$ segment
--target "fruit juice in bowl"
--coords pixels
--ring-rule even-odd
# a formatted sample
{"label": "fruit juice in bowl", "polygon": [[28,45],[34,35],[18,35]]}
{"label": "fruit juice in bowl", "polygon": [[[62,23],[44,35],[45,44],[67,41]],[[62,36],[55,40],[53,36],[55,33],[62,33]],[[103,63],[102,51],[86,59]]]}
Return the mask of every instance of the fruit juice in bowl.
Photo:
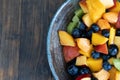
{"label": "fruit juice in bowl", "polygon": [[65,30],[58,30],[59,41],[62,47],[62,54],[66,65],[66,70],[65,70],[71,78],[73,80],[120,80],[120,2],[116,0],[80,0],[78,3],[78,4],[80,8],[75,11],[74,10],[74,15],[68,25],[65,26],[67,26]]}

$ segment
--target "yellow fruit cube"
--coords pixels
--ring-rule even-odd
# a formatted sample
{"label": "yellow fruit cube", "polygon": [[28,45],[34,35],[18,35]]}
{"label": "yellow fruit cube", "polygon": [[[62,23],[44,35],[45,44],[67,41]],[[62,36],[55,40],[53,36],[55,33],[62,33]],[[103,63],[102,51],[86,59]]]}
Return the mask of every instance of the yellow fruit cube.
{"label": "yellow fruit cube", "polygon": [[107,71],[103,69],[99,71],[100,72],[94,73],[92,74],[99,80],[108,80],[110,76],[110,73]]}
{"label": "yellow fruit cube", "polygon": [[90,14],[85,14],[82,18],[83,21],[87,27],[91,27],[91,26],[93,23],[89,15]]}
{"label": "yellow fruit cube", "polygon": [[115,36],[115,38],[114,42],[118,47],[119,51],[117,55],[117,58],[120,58],[120,36]]}
{"label": "yellow fruit cube", "polygon": [[115,67],[111,67],[113,68],[109,70],[110,76],[109,80],[110,79],[111,80],[115,80],[115,78],[117,70],[116,71]]}
{"label": "yellow fruit cube", "polygon": [[76,46],[75,42],[72,36],[66,32],[64,31],[60,31],[58,32],[61,45],[68,46]]}
{"label": "yellow fruit cube", "polygon": [[78,56],[76,59],[76,63],[75,64],[76,66],[87,65],[87,61],[86,63],[87,59],[87,57],[85,56]]}
{"label": "yellow fruit cube", "polygon": [[98,33],[92,33],[92,44],[95,45],[100,45],[105,44],[108,40],[109,39],[103,36]]}
{"label": "yellow fruit cube", "polygon": [[113,58],[111,58],[107,61],[112,65],[113,65],[113,60],[116,58],[111,57]]}
{"label": "yellow fruit cube", "polygon": [[103,14],[103,18],[109,22],[110,23],[115,24],[117,22],[118,18],[118,12],[108,12]]}
{"label": "yellow fruit cube", "polygon": [[79,38],[77,39],[76,39],[78,47],[83,51],[85,52],[89,52],[90,48],[91,48],[90,41],[89,39],[85,38]]}
{"label": "yellow fruit cube", "polygon": [[120,71],[117,71],[116,73],[115,80],[120,80]]}
{"label": "yellow fruit cube", "polygon": [[101,19],[99,19],[97,23],[101,30],[106,29],[110,29],[111,27],[107,20]]}
{"label": "yellow fruit cube", "polygon": [[116,35],[116,29],[113,27],[111,27],[110,32],[109,41],[109,45],[114,43],[115,33]]}
{"label": "yellow fruit cube", "polygon": [[98,71],[102,69],[102,64],[103,60],[102,59],[98,59],[88,58],[87,60],[87,64],[89,68],[93,71]]}
{"label": "yellow fruit cube", "polygon": [[98,19],[100,19],[102,16],[104,12],[105,14],[105,6],[98,0],[86,0],[86,1],[88,8],[88,13],[89,13],[91,18],[94,23],[96,23]]}

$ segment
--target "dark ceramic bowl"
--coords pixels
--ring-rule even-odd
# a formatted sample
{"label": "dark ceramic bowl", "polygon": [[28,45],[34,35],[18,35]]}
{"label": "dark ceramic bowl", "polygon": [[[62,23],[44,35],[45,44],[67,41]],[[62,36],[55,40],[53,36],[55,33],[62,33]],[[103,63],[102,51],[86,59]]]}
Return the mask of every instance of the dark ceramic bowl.
{"label": "dark ceramic bowl", "polygon": [[80,0],[67,0],[58,10],[51,23],[50,28],[48,33],[47,42],[47,53],[49,65],[55,80],[70,80],[65,70],[65,65],[66,67],[65,63],[62,53],[62,48],[59,41],[58,34],[58,30],[65,30],[66,28],[66,26],[70,21],[74,14],[74,11],[77,9],[78,5],[78,1]]}

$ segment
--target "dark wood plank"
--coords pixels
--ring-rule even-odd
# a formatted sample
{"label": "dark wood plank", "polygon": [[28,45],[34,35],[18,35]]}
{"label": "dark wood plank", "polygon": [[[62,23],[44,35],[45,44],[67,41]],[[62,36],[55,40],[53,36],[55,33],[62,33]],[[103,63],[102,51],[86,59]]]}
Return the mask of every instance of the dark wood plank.
{"label": "dark wood plank", "polygon": [[53,16],[58,8],[64,1],[65,0],[0,0],[0,80],[53,80],[53,78],[51,74],[47,60],[46,51],[46,41],[47,33],[49,28],[50,22],[51,21]]}

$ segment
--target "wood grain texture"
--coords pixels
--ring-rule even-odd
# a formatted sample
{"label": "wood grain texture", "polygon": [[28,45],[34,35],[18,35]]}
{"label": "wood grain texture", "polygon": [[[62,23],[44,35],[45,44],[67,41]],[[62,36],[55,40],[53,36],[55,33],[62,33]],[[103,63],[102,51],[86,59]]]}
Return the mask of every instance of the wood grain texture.
{"label": "wood grain texture", "polygon": [[47,33],[49,28],[50,22],[51,21],[53,16],[58,8],[64,1],[65,0],[0,0],[0,80],[53,80],[53,78],[51,74],[51,72],[48,65],[46,53],[46,41]]}

